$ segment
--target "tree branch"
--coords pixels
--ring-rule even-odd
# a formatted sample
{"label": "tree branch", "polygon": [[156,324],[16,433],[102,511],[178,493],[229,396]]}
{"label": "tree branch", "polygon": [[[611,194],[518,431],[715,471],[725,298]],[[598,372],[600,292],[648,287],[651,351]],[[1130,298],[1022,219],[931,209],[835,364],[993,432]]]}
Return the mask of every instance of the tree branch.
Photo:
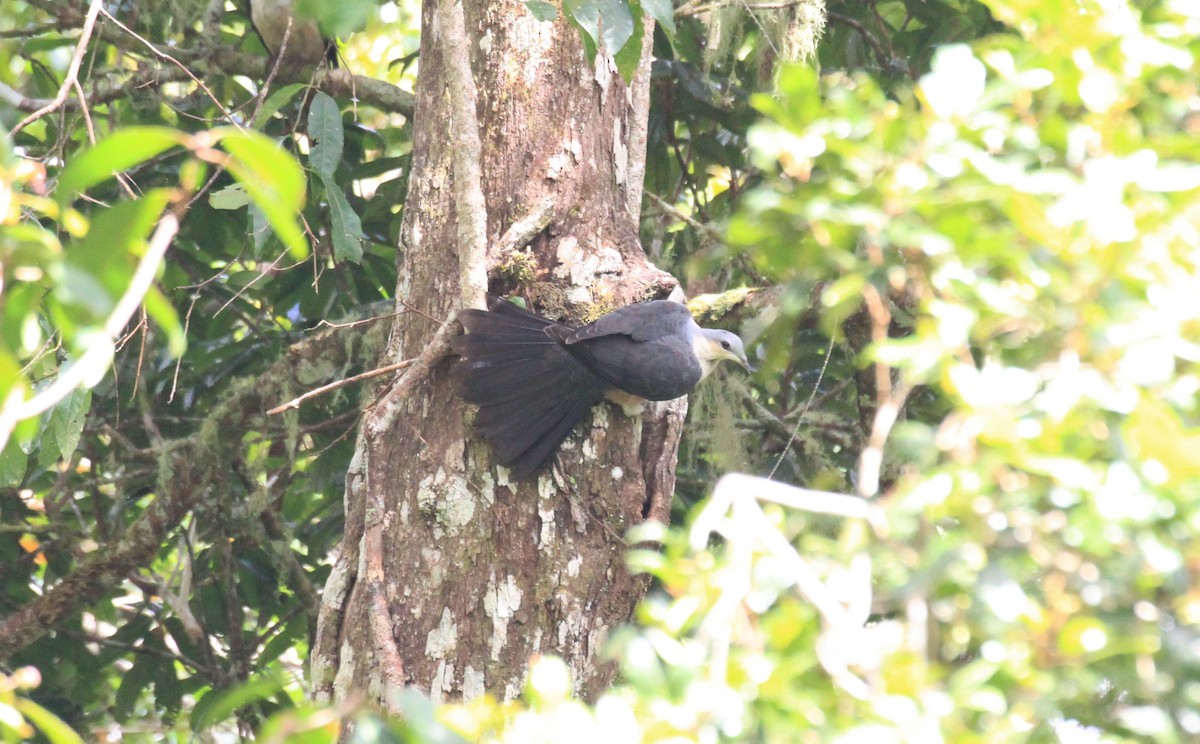
{"label": "tree branch", "polygon": [[[122,98],[142,89],[185,80],[204,79],[212,73],[245,76],[262,82],[270,72],[269,61],[266,57],[238,52],[226,47],[195,49],[171,48],[170,56],[178,67],[141,66],[132,74],[105,77],[93,84],[89,100],[94,105]],[[282,69],[276,79],[282,83],[311,83],[318,89],[338,98],[350,98],[385,111],[412,118],[415,100],[413,94],[384,81],[351,73],[346,69],[329,70],[313,78],[300,70]],[[135,56],[142,56],[150,42],[137,40],[118,28],[101,25],[96,30],[96,37]],[[65,3],[48,3],[34,0],[31,4],[55,18],[59,28],[70,28],[82,25],[86,19],[78,10]],[[0,88],[0,96],[21,110],[34,111],[50,103],[47,99],[30,98],[10,88]],[[81,104],[65,98],[60,107],[75,108]],[[151,44],[152,54],[161,59],[167,56]]]}
{"label": "tree branch", "polygon": [[83,29],[67,71],[65,78],[55,98],[50,102],[28,116],[13,127],[10,132],[10,136],[14,136],[27,126],[62,106],[76,81],[81,63],[93,33],[97,16],[102,9],[102,0],[92,0],[83,25]]}
{"label": "tree branch", "polygon": [[450,92],[450,130],[457,139],[457,145],[453,150],[453,166],[454,212],[458,230],[458,246],[462,308],[486,308],[487,276],[487,220],[486,205],[482,191],[481,148],[477,110],[477,92],[471,70],[462,5],[454,0],[441,0],[438,9],[440,31],[443,37],[441,45],[446,71],[447,86]]}
{"label": "tree branch", "polygon": [[548,197],[527,214],[511,224],[502,236],[491,248],[488,263],[495,268],[507,262],[514,253],[523,249],[543,230],[548,226],[553,217],[556,204],[552,198]]}
{"label": "tree branch", "polygon": [[414,360],[405,360],[394,364],[387,365],[343,379],[332,382],[309,391],[283,404],[277,406],[267,411],[268,416],[281,413],[289,409],[298,408],[302,402],[347,385],[387,373],[404,369],[412,364]]}

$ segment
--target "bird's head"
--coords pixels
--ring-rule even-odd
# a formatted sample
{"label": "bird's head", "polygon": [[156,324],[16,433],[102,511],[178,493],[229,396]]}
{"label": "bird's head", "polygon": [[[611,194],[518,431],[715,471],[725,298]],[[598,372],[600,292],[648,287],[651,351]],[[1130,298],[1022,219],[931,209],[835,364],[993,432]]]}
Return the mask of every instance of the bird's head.
{"label": "bird's head", "polygon": [[714,363],[723,360],[729,360],[737,363],[748,371],[753,371],[747,359],[742,341],[739,336],[728,331],[713,329],[701,329],[700,343],[695,344],[694,350],[701,361],[705,374],[709,372]]}

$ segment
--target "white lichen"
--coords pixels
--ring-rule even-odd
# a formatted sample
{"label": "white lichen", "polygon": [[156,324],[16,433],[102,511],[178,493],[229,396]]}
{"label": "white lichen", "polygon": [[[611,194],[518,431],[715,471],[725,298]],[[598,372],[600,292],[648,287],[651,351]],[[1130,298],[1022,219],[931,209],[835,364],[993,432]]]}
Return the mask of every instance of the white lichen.
{"label": "white lichen", "polygon": [[425,654],[432,658],[444,658],[448,652],[456,648],[457,642],[457,627],[448,608],[444,608],[439,625],[428,633]]}
{"label": "white lichen", "polygon": [[556,181],[562,176],[563,171],[567,168],[570,163],[570,155],[567,153],[557,153],[549,158],[546,175],[547,180]]}
{"label": "white lichen", "polygon": [[468,702],[475,699],[481,698],[486,692],[485,679],[485,675],[483,671],[477,671],[469,665],[464,668],[463,675],[463,682],[462,697],[464,702]]}
{"label": "white lichen", "polygon": [[421,550],[422,556],[425,563],[425,571],[427,578],[425,585],[428,587],[436,587],[441,585],[445,580],[444,555],[442,551],[436,548],[427,547]]}
{"label": "white lichen", "polygon": [[568,638],[574,638],[579,636],[584,626],[584,619],[582,610],[576,606],[568,613],[566,618],[558,624],[557,630],[559,647],[567,647]]}
{"label": "white lichen", "polygon": [[555,518],[555,511],[553,506],[544,509],[539,506],[538,513],[541,522],[538,547],[541,549],[545,549],[554,543],[556,531]]}
{"label": "white lichen", "polygon": [[430,692],[430,699],[436,706],[444,702],[444,694],[453,690],[454,665],[443,660],[440,661],[431,681]]}
{"label": "white lichen", "polygon": [[435,473],[422,479],[418,485],[417,504],[421,512],[435,519],[435,535],[440,536],[443,532],[450,535],[455,535],[472,520],[475,510],[475,497],[464,478],[457,474],[448,475],[445,468],[439,467]]}
{"label": "white lichen", "polygon": [[557,492],[552,477],[544,472],[538,477],[537,484],[538,495],[540,500],[548,500],[554,498]]}
{"label": "white lichen", "polygon": [[339,662],[334,679],[334,697],[338,700],[346,699],[353,687],[357,674],[354,650],[348,639],[344,639],[341,645],[339,656]]}
{"label": "white lichen", "polygon": [[507,631],[509,622],[521,605],[523,594],[512,575],[508,575],[503,582],[497,584],[493,575],[489,580],[484,600],[484,612],[493,622],[493,630],[491,646],[491,659],[498,662],[500,654],[507,642]]}

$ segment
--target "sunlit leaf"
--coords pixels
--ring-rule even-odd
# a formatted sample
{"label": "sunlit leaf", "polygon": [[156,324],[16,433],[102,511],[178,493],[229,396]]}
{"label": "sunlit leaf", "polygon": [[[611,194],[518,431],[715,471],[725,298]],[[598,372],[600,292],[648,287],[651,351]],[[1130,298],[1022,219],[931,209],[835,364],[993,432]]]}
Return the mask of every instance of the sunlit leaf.
{"label": "sunlit leaf", "polygon": [[16,709],[28,719],[51,744],[83,744],[83,739],[69,726],[58,717],[33,701],[19,697],[15,702]]}
{"label": "sunlit leaf", "polygon": [[239,182],[213,192],[209,197],[209,203],[214,209],[225,210],[232,210],[239,209],[251,203],[251,197]]}
{"label": "sunlit leaf", "polygon": [[273,676],[261,675],[223,692],[211,691],[205,693],[203,709],[198,702],[191,720],[192,731],[200,732],[227,720],[239,709],[272,696],[284,688],[282,682]]}
{"label": "sunlit leaf", "polygon": [[1159,463],[1169,476],[1169,482],[1178,483],[1200,477],[1200,428],[1186,428],[1177,414],[1159,400],[1143,399],[1129,417],[1124,427],[1125,433],[1141,460]]}
{"label": "sunlit leaf", "polygon": [[120,129],[90,149],[73,158],[64,170],[59,181],[57,193],[60,200],[65,202],[73,199],[77,195],[123,171],[145,162],[176,146],[186,144],[186,135],[176,130],[165,127],[133,126]]}
{"label": "sunlit leaf", "polygon": [[305,200],[305,180],[299,163],[270,139],[256,132],[226,129],[216,133],[220,138],[222,146],[234,156],[227,167],[267,218],[275,232],[294,257],[301,258],[307,255],[308,245],[298,221],[298,214]]}
{"label": "sunlit leaf", "polygon": [[[90,389],[80,389],[76,388],[52,410],[47,426],[45,438],[50,441],[43,444],[43,452],[49,451],[57,458],[67,462],[74,453],[79,441],[91,402],[92,393]],[[54,446],[50,447],[45,445],[52,442]]]}

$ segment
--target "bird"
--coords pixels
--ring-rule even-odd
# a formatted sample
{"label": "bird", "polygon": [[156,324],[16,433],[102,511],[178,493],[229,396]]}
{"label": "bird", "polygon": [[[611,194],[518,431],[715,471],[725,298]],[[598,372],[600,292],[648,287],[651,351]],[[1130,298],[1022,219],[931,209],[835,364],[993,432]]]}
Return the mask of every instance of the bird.
{"label": "bird", "polygon": [[[323,59],[332,67],[337,67],[337,48],[333,40],[322,35],[315,21],[298,19],[294,14],[294,0],[247,0],[252,24],[273,59],[283,53],[280,65],[293,69],[315,68]],[[282,43],[290,18],[291,29],[285,50]]]}
{"label": "bird", "polygon": [[509,468],[513,479],[520,481],[538,472],[551,458],[576,425],[605,397],[624,405],[674,399],[689,394],[720,360],[730,360],[751,371],[741,338],[730,331],[700,328],[684,305],[666,299],[626,305],[576,329],[525,310],[506,299],[489,296],[488,310],[464,309],[457,316],[467,332],[452,339],[451,348],[460,358],[453,373],[463,400],[480,406],[474,422],[474,433],[490,443],[496,462]]}

